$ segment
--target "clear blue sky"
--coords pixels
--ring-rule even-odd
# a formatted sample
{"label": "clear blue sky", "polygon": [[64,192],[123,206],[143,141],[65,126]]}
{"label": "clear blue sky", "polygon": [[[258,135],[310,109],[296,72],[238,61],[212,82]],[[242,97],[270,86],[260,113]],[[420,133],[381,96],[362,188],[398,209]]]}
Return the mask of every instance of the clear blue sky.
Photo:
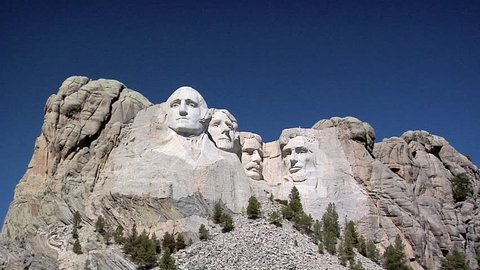
{"label": "clear blue sky", "polygon": [[203,94],[210,107],[227,108],[237,117],[241,130],[259,133],[267,141],[276,140],[282,129],[293,127],[311,127],[316,121],[334,116],[354,116],[371,124],[377,133],[377,142],[387,137],[400,136],[404,131],[422,129],[444,137],[460,152],[470,154],[478,165],[480,158],[479,139],[480,125],[480,1],[240,1],[129,1],[44,1],[4,0],[0,3],[0,125],[0,220],[2,220],[13,197],[14,188],[25,171],[32,154],[35,138],[40,134],[43,121],[43,108],[48,97],[57,92],[62,81],[72,75],[83,75],[94,79],[103,78],[116,79],[146,96],[153,103],[163,102],[175,88],[190,84]]}

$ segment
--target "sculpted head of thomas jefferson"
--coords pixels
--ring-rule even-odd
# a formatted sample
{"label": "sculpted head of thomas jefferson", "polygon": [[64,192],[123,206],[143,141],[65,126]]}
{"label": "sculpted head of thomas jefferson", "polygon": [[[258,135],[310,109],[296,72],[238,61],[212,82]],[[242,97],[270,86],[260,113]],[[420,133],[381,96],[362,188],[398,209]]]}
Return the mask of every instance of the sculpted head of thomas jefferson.
{"label": "sculpted head of thomas jefferson", "polygon": [[211,120],[209,124],[208,131],[211,136],[217,147],[222,150],[233,153],[235,149],[235,143],[238,142],[239,137],[237,120],[235,118],[228,110],[222,109],[213,109]]}
{"label": "sculpted head of thomas jefferson", "polygon": [[167,101],[167,119],[168,127],[180,135],[186,137],[197,136],[203,133],[206,128],[206,120],[208,117],[208,109],[207,104],[199,92],[192,88],[187,86],[183,86],[174,91]]}

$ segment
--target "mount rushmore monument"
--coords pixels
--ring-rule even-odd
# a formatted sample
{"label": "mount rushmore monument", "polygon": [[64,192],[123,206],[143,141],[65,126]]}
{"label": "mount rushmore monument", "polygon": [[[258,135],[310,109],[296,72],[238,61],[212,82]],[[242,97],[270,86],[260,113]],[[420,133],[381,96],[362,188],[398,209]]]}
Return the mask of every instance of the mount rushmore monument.
{"label": "mount rushmore monument", "polygon": [[[96,262],[102,269],[130,269],[128,259],[118,251],[95,246],[94,223],[98,216],[103,216],[108,224],[128,229],[135,225],[140,230],[162,236],[165,232],[182,233],[197,240],[198,227],[207,223],[216,202],[220,201],[232,214],[244,213],[251,195],[264,201],[271,196],[285,200],[294,185],[299,190],[305,210],[315,219],[320,219],[329,203],[335,203],[340,219],[354,220],[360,234],[374,241],[380,250],[393,243],[397,234],[403,239],[410,264],[414,269],[438,269],[442,258],[455,247],[464,251],[472,267],[476,267],[480,251],[479,170],[469,159],[458,152],[443,138],[424,131],[408,131],[401,135],[375,143],[375,131],[369,124],[352,117],[319,120],[312,128],[291,128],[282,130],[277,141],[263,142],[261,135],[239,130],[241,125],[227,109],[208,108],[207,102],[197,90],[186,86],[176,89],[164,103],[154,105],[139,93],[114,80],[94,80],[76,75],[65,80],[57,93],[48,99],[41,133],[36,141],[33,155],[25,174],[18,184],[1,233],[0,265],[7,269],[73,268],[77,265],[72,252],[71,232],[74,212],[82,214],[81,243],[87,250],[82,259]],[[454,198],[451,181],[458,175],[467,175],[473,192],[461,201]]]}

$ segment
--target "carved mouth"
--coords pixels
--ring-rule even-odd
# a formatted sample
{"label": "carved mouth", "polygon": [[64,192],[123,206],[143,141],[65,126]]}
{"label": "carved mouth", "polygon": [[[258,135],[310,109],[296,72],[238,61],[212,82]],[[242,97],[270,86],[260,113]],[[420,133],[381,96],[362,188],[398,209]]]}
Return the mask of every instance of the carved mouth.
{"label": "carved mouth", "polygon": [[258,173],[260,172],[260,168],[261,168],[259,164],[254,163],[252,164],[248,164],[246,167],[247,170],[250,171]]}
{"label": "carved mouth", "polygon": [[295,167],[291,167],[289,170],[290,173],[295,173],[303,169],[303,167],[293,166]]}

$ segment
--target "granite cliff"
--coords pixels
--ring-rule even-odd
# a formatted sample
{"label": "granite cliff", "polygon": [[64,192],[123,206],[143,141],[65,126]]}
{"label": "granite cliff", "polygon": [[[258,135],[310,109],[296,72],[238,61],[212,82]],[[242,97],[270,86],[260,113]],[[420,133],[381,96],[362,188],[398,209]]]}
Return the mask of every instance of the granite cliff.
{"label": "granite cliff", "polygon": [[[381,250],[393,242],[397,234],[402,237],[413,269],[438,269],[442,258],[455,247],[465,252],[472,268],[478,267],[477,259],[480,254],[480,211],[478,207],[480,175],[478,168],[444,139],[424,131],[407,131],[399,137],[389,138],[375,144],[375,131],[369,124],[352,117],[319,120],[311,129],[284,129],[276,142],[263,142],[260,135],[239,131],[237,121],[227,110],[209,108],[199,93],[188,87],[180,87],[165,103],[154,105],[137,92],[114,80],[96,80],[75,76],[67,79],[56,94],[48,98],[42,132],[36,141],[33,156],[25,174],[18,184],[1,232],[0,266],[7,269],[82,269],[86,266],[101,269],[135,269],[135,265],[117,248],[108,247],[98,242],[94,229],[95,221],[101,214],[111,226],[120,225],[162,235],[166,232],[183,234],[194,240],[198,239],[198,226],[208,223],[214,205],[219,199],[232,214],[245,212],[248,199],[252,194],[265,201],[270,196],[286,199],[293,185],[299,189],[305,209],[316,219],[322,216],[328,203],[334,202],[341,218],[355,221],[361,234],[374,241]],[[84,255],[73,255],[71,234],[73,215],[78,210],[82,216],[82,226],[79,231]],[[460,199],[454,195],[452,180],[463,175],[469,182],[472,192]]]}

